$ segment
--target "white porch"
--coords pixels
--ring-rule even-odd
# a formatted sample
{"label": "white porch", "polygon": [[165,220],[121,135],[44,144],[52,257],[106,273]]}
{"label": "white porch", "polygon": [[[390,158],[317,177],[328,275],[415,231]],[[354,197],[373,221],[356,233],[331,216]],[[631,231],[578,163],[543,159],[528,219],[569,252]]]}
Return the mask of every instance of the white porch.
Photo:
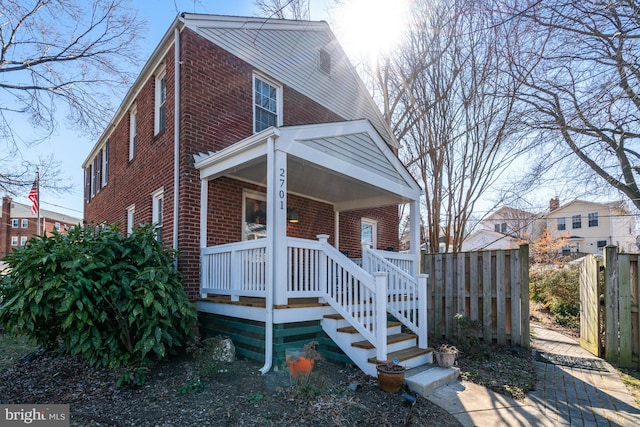
{"label": "white porch", "polygon": [[[431,360],[427,349],[426,276],[419,276],[419,206],[420,188],[370,124],[363,121],[271,128],[216,153],[196,157],[196,164],[201,180],[201,293],[203,298],[214,295],[226,296],[232,304],[244,298],[257,298],[264,301],[264,306],[199,302],[200,310],[228,316],[265,322],[265,372],[271,368],[273,325],[321,318],[323,329],[358,366],[370,375],[375,375],[375,362],[388,360],[398,346],[388,335],[397,335],[399,330],[388,331],[387,312],[405,325],[421,354],[416,360],[403,359],[401,363],[411,367]],[[226,177],[266,187],[266,238],[207,247],[208,182],[221,177]],[[360,266],[340,252],[340,212],[405,204],[410,206],[410,249],[408,254],[375,250],[364,244]],[[316,241],[287,236],[287,196],[292,194],[330,204],[334,209],[334,247],[328,243],[328,235],[319,234]],[[357,355],[353,339],[339,336],[335,332],[346,324],[373,347],[373,357]],[[318,302],[298,308],[290,301],[305,299]]]}

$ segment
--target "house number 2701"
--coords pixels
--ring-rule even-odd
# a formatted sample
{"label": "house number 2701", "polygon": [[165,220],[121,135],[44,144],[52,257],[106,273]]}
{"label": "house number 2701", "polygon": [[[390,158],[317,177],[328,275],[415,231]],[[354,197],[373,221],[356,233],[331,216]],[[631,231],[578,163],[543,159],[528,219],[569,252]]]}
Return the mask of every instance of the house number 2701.
{"label": "house number 2701", "polygon": [[279,188],[278,196],[280,203],[280,209],[283,210],[286,208],[285,203],[285,190],[284,190],[286,182],[286,172],[285,168],[280,168],[279,171]]}

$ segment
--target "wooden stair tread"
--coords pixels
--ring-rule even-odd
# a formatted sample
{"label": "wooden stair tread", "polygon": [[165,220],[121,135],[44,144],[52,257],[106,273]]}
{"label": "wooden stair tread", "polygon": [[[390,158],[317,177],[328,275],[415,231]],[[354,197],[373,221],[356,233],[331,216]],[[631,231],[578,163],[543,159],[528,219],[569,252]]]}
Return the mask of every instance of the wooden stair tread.
{"label": "wooden stair tread", "polygon": [[[388,360],[398,359],[399,363],[424,354],[432,353],[435,350],[432,348],[422,349],[416,346],[409,348],[393,352],[387,354]],[[373,357],[368,359],[368,363],[377,364],[385,363],[387,361],[380,361]]]}
{"label": "wooden stair tread", "polygon": [[[387,345],[392,344],[404,341],[415,339],[417,338],[417,335],[410,333],[398,333],[400,334],[395,334],[387,336]],[[357,342],[353,343],[352,342],[351,346],[359,348],[368,349],[372,349],[376,347],[373,344],[367,340]]]}
{"label": "wooden stair tread", "polygon": [[[357,329],[352,326],[348,326],[350,327],[346,327],[338,328],[337,331],[338,332],[353,334],[359,333]],[[397,326],[401,326],[402,324],[401,322],[389,321],[387,321],[387,328],[389,328]]]}

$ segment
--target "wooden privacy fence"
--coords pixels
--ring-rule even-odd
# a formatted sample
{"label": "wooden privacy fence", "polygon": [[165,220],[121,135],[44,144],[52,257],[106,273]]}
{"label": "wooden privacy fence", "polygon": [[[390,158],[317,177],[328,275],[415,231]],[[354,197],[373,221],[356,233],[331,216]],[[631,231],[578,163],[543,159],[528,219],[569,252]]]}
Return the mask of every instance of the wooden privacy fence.
{"label": "wooden privacy fence", "polygon": [[454,316],[458,313],[470,320],[480,322],[482,329],[480,338],[489,343],[494,341],[503,345],[508,343],[526,348],[530,347],[529,326],[529,245],[522,245],[519,249],[473,252],[429,254],[423,253],[422,272],[429,275],[428,281],[430,293],[428,315],[429,334],[454,339],[458,336],[459,329]]}
{"label": "wooden privacy fence", "polygon": [[[580,268],[581,308],[581,344],[598,356],[603,356],[609,361],[625,367],[640,367],[640,322],[639,307],[640,281],[638,267],[640,255],[618,253],[616,246],[606,246],[604,253],[604,263],[599,261],[591,255],[581,262]],[[604,267],[604,283],[599,279],[600,266]]]}

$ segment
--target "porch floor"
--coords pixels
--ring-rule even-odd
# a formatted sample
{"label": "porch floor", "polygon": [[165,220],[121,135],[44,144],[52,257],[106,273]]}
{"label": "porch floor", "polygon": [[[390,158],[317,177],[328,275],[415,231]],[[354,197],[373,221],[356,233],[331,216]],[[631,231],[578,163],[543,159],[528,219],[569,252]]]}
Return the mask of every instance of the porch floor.
{"label": "porch floor", "polygon": [[[241,306],[263,308],[267,307],[266,306],[265,298],[257,297],[247,297],[241,296],[238,301],[232,301],[230,296],[226,295],[210,295],[198,301]],[[319,302],[318,298],[308,297],[310,298],[289,298],[287,304],[283,305],[274,305],[274,309],[288,309],[297,308],[320,307],[324,307],[329,306],[329,304]]]}

